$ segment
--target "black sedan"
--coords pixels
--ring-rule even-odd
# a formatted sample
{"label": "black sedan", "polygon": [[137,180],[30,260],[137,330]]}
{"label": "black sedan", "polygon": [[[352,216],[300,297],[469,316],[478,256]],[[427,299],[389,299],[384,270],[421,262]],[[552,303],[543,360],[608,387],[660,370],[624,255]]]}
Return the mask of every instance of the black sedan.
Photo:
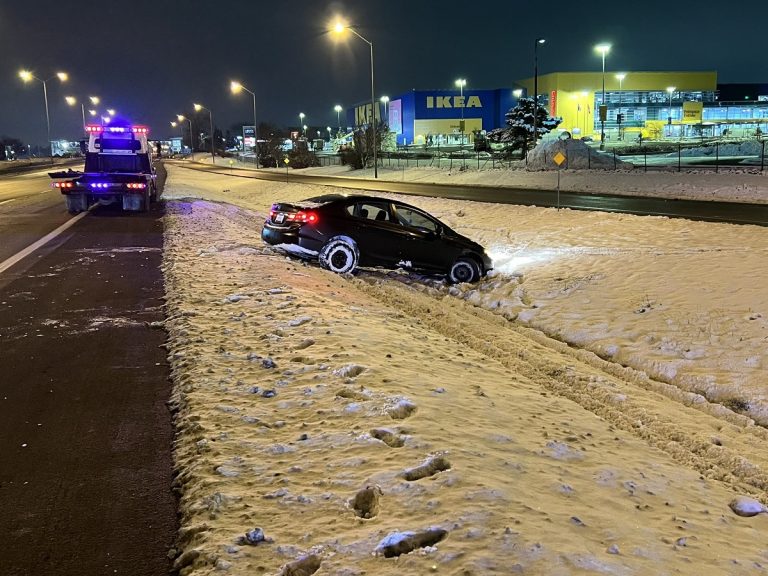
{"label": "black sedan", "polygon": [[359,266],[368,267],[403,268],[426,273],[446,275],[451,283],[476,282],[492,268],[492,263],[482,246],[453,230],[423,210],[401,202],[372,196],[335,194],[308,199],[298,204],[274,203],[262,231],[264,241],[305,257],[317,258],[323,268],[339,273],[351,273]]}

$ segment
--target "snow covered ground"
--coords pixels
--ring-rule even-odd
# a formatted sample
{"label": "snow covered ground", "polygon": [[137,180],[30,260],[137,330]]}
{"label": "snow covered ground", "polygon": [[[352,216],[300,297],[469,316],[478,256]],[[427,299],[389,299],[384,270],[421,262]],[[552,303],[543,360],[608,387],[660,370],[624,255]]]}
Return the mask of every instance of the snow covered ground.
{"label": "snow covered ground", "polygon": [[[663,574],[670,573],[751,574],[768,572],[768,550],[762,541],[768,514],[741,518],[728,505],[737,494],[767,502],[768,374],[768,229],[647,217],[405,197],[489,249],[497,269],[477,285],[447,286],[438,279],[372,270],[348,277],[336,276],[262,244],[260,227],[273,200],[296,201],[328,190],[323,187],[254,180],[197,172],[171,165],[164,195],[167,200],[165,271],[178,429],[177,459],[184,517],[178,565],[185,573],[282,574]],[[765,202],[768,177],[753,173],[699,174],[567,171],[562,184],[681,197]],[[413,169],[380,173],[380,177],[442,181],[510,182],[546,187],[553,173],[444,173]]]}

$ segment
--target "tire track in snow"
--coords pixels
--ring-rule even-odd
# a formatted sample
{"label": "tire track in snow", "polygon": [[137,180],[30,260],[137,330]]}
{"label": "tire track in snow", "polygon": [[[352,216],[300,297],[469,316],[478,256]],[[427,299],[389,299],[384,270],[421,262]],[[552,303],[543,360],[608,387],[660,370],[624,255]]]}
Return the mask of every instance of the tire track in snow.
{"label": "tire track in snow", "polygon": [[549,392],[570,400],[619,428],[627,431],[668,454],[676,461],[697,470],[703,476],[758,495],[768,489],[768,458],[764,457],[762,447],[768,439],[768,430],[755,425],[751,419],[735,413],[720,405],[707,402],[703,397],[651,379],[641,372],[606,361],[587,351],[572,348],[535,330],[517,325],[497,315],[452,297],[437,293],[431,295],[402,284],[371,276],[363,276],[351,282],[362,291],[418,320],[430,328],[498,362],[541,386],[543,392]]}

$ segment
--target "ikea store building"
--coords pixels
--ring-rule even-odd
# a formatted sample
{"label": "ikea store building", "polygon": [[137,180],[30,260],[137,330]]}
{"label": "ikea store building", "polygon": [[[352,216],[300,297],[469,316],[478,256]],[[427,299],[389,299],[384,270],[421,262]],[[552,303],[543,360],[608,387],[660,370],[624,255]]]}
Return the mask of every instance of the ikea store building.
{"label": "ikea store building", "polygon": [[[538,77],[539,104],[547,109],[550,115],[563,118],[558,130],[570,132],[575,137],[599,137],[601,129],[600,106],[605,104],[605,129],[608,140],[643,137],[653,139],[731,136],[748,138],[768,133],[768,84],[717,84],[717,72],[638,72],[622,73],[605,71],[605,99],[603,99],[603,72],[574,72],[545,74]],[[393,97],[387,102],[363,103],[346,111],[348,126],[367,126],[372,115],[387,122],[399,146],[413,144],[450,145],[472,142],[475,131],[486,131],[505,126],[505,115],[522,94],[533,96],[534,78],[520,80],[515,87],[480,90],[468,88],[449,90],[415,90]]]}

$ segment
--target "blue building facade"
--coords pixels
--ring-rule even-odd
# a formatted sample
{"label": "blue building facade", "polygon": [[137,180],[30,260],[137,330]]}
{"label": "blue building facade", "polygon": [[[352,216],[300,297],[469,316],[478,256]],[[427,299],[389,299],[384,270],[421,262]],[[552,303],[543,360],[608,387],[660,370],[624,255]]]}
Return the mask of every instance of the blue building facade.
{"label": "blue building facade", "polygon": [[398,145],[426,144],[437,145],[454,145],[473,142],[475,131],[485,132],[504,126],[506,111],[516,106],[518,100],[524,93],[523,89],[499,88],[488,90],[412,90],[392,98],[387,102],[376,102],[372,113],[370,102],[360,104],[346,111],[348,126],[359,127],[367,124],[374,113],[377,120],[384,120],[389,125],[390,131],[395,137]]}

